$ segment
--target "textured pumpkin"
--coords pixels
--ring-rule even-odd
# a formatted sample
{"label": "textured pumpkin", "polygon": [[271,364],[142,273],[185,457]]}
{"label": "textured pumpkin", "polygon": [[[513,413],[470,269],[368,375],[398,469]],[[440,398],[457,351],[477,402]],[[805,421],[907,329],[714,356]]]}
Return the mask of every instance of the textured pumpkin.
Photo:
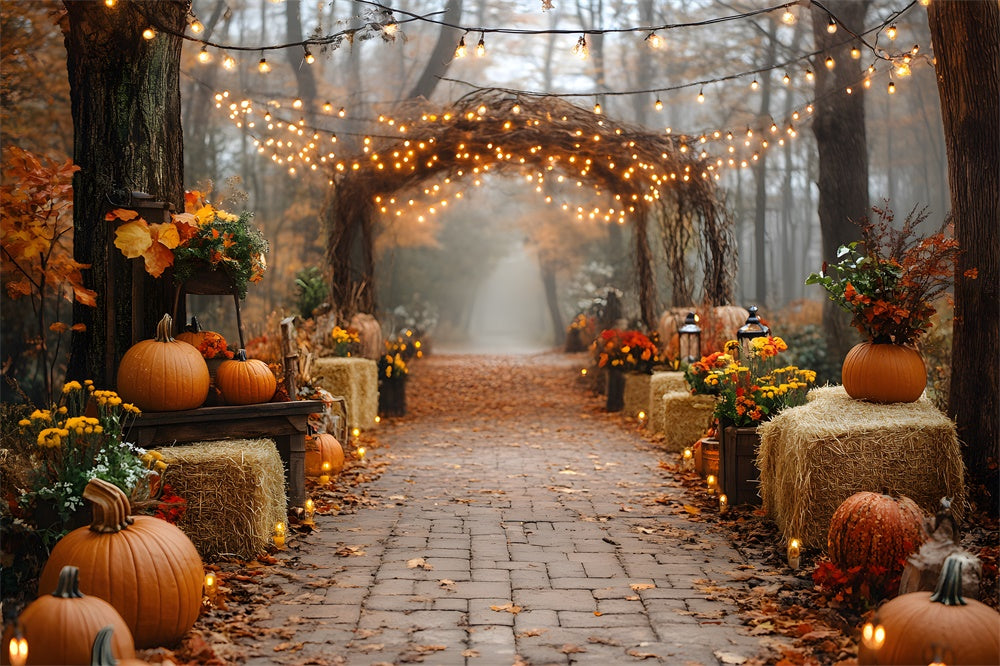
{"label": "textured pumpkin", "polygon": [[884,567],[892,577],[901,572],[907,557],[918,549],[924,540],[922,526],[923,514],[914,501],[906,497],[894,498],[886,494],[860,492],[851,496],[839,506],[832,517],[828,537],[828,551],[831,561],[843,571],[860,566],[867,569],[873,566]]}
{"label": "textured pumpkin", "polygon": [[309,476],[319,476],[322,472],[322,462],[330,462],[330,474],[339,474],[343,469],[345,461],[345,456],[342,446],[333,435],[323,433],[307,437],[306,441],[305,464],[305,473]]}
{"label": "textured pumpkin", "polygon": [[266,363],[257,359],[247,359],[245,350],[240,349],[234,359],[225,361],[221,364],[216,372],[215,382],[222,394],[224,401],[230,405],[242,405],[268,402],[273,396],[277,387],[276,379]]}
{"label": "textured pumpkin", "polygon": [[[110,604],[96,596],[82,594],[79,589],[77,567],[65,566],[58,573],[53,593],[41,595],[26,608],[18,619],[24,637],[28,644],[28,664],[91,664],[91,642],[102,627],[111,626],[116,632],[108,647],[119,658],[134,658],[135,652],[132,637],[124,620]],[[13,632],[9,629],[3,635],[3,645],[5,653]]]}
{"label": "textured pumpkin", "polygon": [[77,529],[64,536],[54,547],[40,578],[40,589],[48,589],[62,566],[70,563],[80,568],[80,585],[89,593],[108,601],[125,620],[138,648],[173,645],[193,626],[201,606],[204,571],[199,554],[187,536],[177,527],[152,516],[130,516],[130,506],[124,493],[114,485],[99,479],[91,479],[84,492],[84,497],[93,503],[93,521],[90,526]]}
{"label": "textured pumpkin", "polygon": [[142,341],[131,347],[122,358],[117,375],[118,394],[124,401],[133,403],[141,410],[154,412],[186,410],[196,408],[203,404],[208,394],[210,379],[207,365],[198,350],[189,344],[177,341],[171,337],[172,320],[168,314],[158,324],[155,338]]}
{"label": "textured pumpkin", "polygon": [[919,399],[926,386],[926,369],[919,353],[910,347],[888,343],[863,342],[852,348],[845,358],[842,369],[842,381],[846,392],[854,399],[880,403],[913,402]]}
{"label": "textured pumpkin", "polygon": [[186,342],[197,348],[204,339],[206,332],[201,327],[199,322],[195,316],[192,316],[189,325],[182,331],[175,336],[176,340]]}
{"label": "textured pumpkin", "polygon": [[95,637],[91,653],[91,657],[90,666],[149,666],[148,662],[133,658],[119,659],[115,657],[113,647],[114,627],[109,625],[101,629]]}
{"label": "textured pumpkin", "polygon": [[951,555],[946,561],[934,593],[924,591],[900,595],[880,607],[873,621],[881,624],[885,632],[885,641],[879,648],[862,643],[859,648],[859,664],[901,665],[924,664],[943,662],[950,666],[967,665],[1000,664],[1000,613],[975,600],[964,600],[961,594],[961,559]]}

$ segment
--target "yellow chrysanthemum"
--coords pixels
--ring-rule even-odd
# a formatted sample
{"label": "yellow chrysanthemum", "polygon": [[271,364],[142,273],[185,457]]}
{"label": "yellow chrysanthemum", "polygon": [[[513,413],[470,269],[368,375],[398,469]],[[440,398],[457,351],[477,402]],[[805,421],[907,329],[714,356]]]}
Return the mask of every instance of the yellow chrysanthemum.
{"label": "yellow chrysanthemum", "polygon": [[64,385],[62,390],[63,394],[67,394],[73,391],[78,390],[82,390],[82,386],[79,382],[75,381],[70,381]]}

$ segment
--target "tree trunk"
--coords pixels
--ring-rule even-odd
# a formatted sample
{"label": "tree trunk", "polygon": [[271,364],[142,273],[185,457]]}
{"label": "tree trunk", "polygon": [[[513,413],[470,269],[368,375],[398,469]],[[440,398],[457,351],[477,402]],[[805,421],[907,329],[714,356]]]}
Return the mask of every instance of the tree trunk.
{"label": "tree trunk", "polygon": [[[145,295],[143,302],[132,302],[132,267],[113,244],[113,226],[103,219],[110,206],[128,204],[128,192],[140,190],[183,211],[183,156],[179,77],[182,39],[167,32],[183,34],[190,1],[160,1],[138,2],[124,0],[109,10],[104,3],[66,2],[67,16],[63,24],[74,128],[74,162],[82,168],[74,177],[74,258],[93,267],[85,273],[85,285],[99,292],[97,309],[74,305],[74,320],[88,326],[84,333],[74,333],[69,377],[79,379],[89,377],[102,386],[114,386],[117,363],[132,341],[132,308],[141,308],[142,327],[151,337],[158,319],[172,307],[173,283],[167,276],[155,281],[143,272],[139,275]],[[153,40],[145,40],[141,32],[152,23],[164,27]]]}
{"label": "tree trunk", "polygon": [[[756,305],[767,306],[767,257],[766,253],[767,189],[767,169],[768,151],[761,149],[758,161],[753,169],[755,180],[754,250],[754,294]],[[762,86],[758,117],[763,118],[771,115],[770,108],[773,84],[773,78],[770,71],[764,73],[764,79]],[[765,67],[774,67],[777,46],[774,34],[774,25],[771,21],[766,32],[766,54]]]}
{"label": "tree trunk", "polygon": [[[997,463],[1000,458],[1000,324],[1000,227],[1000,178],[995,160],[1000,149],[1000,117],[997,102],[1000,97],[1000,6],[995,2],[942,2],[933,2],[927,9],[937,65],[938,85],[945,135],[949,171],[951,215],[962,251],[957,263],[955,279],[955,307],[949,413],[956,421],[972,483],[972,495],[982,502],[981,506],[995,515],[998,510],[996,495],[998,486]],[[976,280],[964,277],[970,268],[979,272]]]}
{"label": "tree trunk", "polygon": [[564,340],[566,334],[562,320],[558,300],[556,273],[556,269],[552,263],[547,261],[540,261],[540,271],[548,310],[553,327],[553,339],[555,344],[560,345]]}
{"label": "tree trunk", "polygon": [[[844,31],[828,34],[829,14],[812,5],[812,28],[817,49],[821,51],[814,64],[816,101],[812,128],[816,138],[819,159],[818,204],[822,241],[823,262],[834,261],[838,247],[858,239],[860,230],[851,222],[859,222],[869,213],[868,165],[864,100],[864,88],[856,84],[861,75],[860,66],[849,57],[853,41],[845,39]],[[824,304],[823,315],[828,354],[836,368],[856,341],[849,323],[850,317],[827,299]],[[825,4],[846,27],[858,34],[864,31],[864,20],[869,4],[868,0],[831,0]],[[835,67],[831,71],[823,63],[828,56],[835,58]],[[847,94],[846,89],[853,86],[853,94]]]}
{"label": "tree trunk", "polygon": [[[454,49],[461,35],[458,30],[442,25],[434,48],[419,79],[407,97],[410,99],[423,97],[429,99],[440,79],[446,72],[453,59]],[[441,18],[442,22],[455,25],[460,23],[462,11],[462,0],[448,0],[444,14]],[[469,47],[471,53],[475,45]]]}

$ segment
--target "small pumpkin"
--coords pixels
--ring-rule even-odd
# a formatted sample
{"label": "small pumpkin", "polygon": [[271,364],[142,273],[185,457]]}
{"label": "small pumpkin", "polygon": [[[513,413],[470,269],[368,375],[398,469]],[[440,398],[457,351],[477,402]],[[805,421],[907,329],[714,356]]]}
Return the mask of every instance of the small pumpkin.
{"label": "small pumpkin", "polygon": [[953,555],[946,559],[936,589],[933,593],[926,591],[903,594],[889,601],[879,608],[874,620],[884,628],[884,641],[880,646],[863,642],[859,648],[859,664],[901,665],[924,664],[943,661],[950,665],[1000,664],[1000,614],[979,601],[964,599],[961,594],[962,576],[961,558]]}
{"label": "small pumpkin", "polygon": [[179,333],[174,338],[180,341],[186,342],[198,349],[205,336],[206,332],[202,328],[196,316],[192,316],[188,325]]}
{"label": "small pumpkin", "polygon": [[104,627],[98,632],[93,644],[91,654],[90,666],[149,666],[149,663],[136,658],[129,658],[119,659],[115,657],[112,647],[112,643],[114,635],[114,627],[110,625]]}
{"label": "small pumpkin", "polygon": [[247,358],[245,350],[241,349],[236,354],[235,359],[224,361],[216,372],[216,384],[222,393],[224,401],[230,405],[242,405],[268,402],[273,396],[277,387],[276,377],[262,360]]}
{"label": "small pumpkin", "polygon": [[[124,618],[138,648],[173,645],[192,627],[200,612],[204,571],[199,554],[187,536],[177,527],[152,516],[131,516],[127,497],[117,486],[99,479],[91,479],[84,491],[84,497],[93,503],[93,523],[68,533],[55,546],[41,574],[39,585],[44,590],[51,585],[63,565],[71,563],[79,567],[81,584],[88,592],[109,602]],[[88,646],[94,634],[106,622],[94,628],[87,642]]]}
{"label": "small pumpkin", "polygon": [[918,401],[927,384],[926,368],[921,356],[915,349],[902,345],[890,343],[862,342],[848,352],[842,367],[842,380],[845,391],[854,399],[880,403],[911,402]]}
{"label": "small pumpkin", "polygon": [[922,527],[923,514],[914,501],[904,496],[895,498],[885,494],[869,492],[860,492],[851,496],[839,506],[832,517],[828,537],[828,553],[832,562],[843,571],[859,566],[868,569],[874,566],[886,568],[889,577],[897,575],[902,571],[906,558],[920,547],[925,537]]}
{"label": "small pumpkin", "polygon": [[156,412],[194,409],[203,404],[208,394],[210,380],[208,368],[202,355],[190,344],[179,342],[171,337],[172,318],[165,314],[157,326],[156,337],[134,344],[125,354],[120,362],[117,378],[118,393],[123,400],[135,404],[140,410]]}
{"label": "small pumpkin", "polygon": [[[54,592],[40,596],[25,609],[19,618],[22,633],[28,644],[28,664],[90,664],[92,639],[102,626],[111,626],[115,631],[115,637],[109,641],[108,649],[120,658],[134,658],[135,650],[131,634],[124,620],[110,604],[96,596],[81,594],[79,587],[79,572],[76,566],[64,566],[59,571]],[[9,628],[2,639],[5,653],[13,632]]]}
{"label": "small pumpkin", "polygon": [[306,437],[305,468],[306,475],[315,477],[322,474],[322,462],[330,462],[330,474],[339,474],[343,469],[345,461],[345,455],[342,447],[338,440],[332,435],[323,433]]}

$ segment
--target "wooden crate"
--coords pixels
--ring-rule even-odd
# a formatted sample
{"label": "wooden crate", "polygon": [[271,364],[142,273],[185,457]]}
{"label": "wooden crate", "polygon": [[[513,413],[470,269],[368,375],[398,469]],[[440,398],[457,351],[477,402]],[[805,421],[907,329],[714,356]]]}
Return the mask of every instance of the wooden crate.
{"label": "wooden crate", "polygon": [[744,427],[728,426],[721,429],[719,464],[719,484],[720,492],[725,493],[731,505],[744,504],[760,505],[761,501],[759,494],[760,474],[756,461],[760,440],[756,427]]}

